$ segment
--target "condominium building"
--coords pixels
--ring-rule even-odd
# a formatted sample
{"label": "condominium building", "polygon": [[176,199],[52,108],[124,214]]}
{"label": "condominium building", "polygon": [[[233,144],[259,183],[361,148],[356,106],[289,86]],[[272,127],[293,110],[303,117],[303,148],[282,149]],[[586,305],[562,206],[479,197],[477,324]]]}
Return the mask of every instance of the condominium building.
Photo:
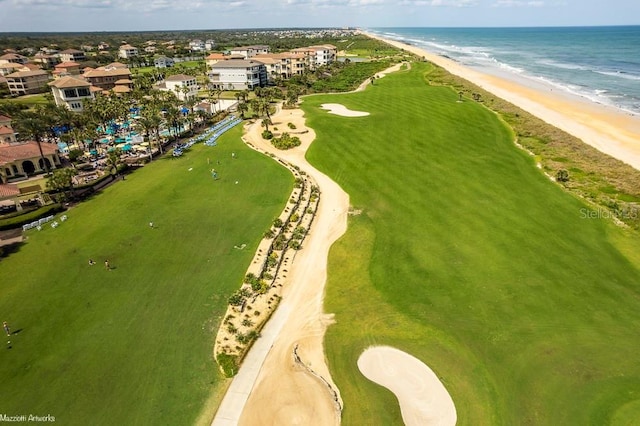
{"label": "condominium building", "polygon": [[119,57],[124,59],[128,59],[135,56],[138,56],[138,49],[135,47],[128,44],[123,45],[119,47],[118,55]]}
{"label": "condominium building", "polygon": [[74,112],[81,112],[83,109],[83,102],[94,97],[90,89],[91,84],[84,79],[71,76],[62,77],[48,84],[51,88],[54,100],[57,106],[63,106]]}
{"label": "condominium building", "polygon": [[59,55],[61,62],[81,62],[86,60],[85,54],[83,51],[75,49],[67,49],[60,52]]}
{"label": "condominium building", "polygon": [[230,54],[234,55],[242,55],[244,59],[249,59],[257,55],[262,54],[266,54],[270,52],[270,47],[267,45],[253,45],[251,46],[244,46],[232,48],[230,50]]}
{"label": "condominium building", "polygon": [[230,59],[216,63],[211,68],[208,75],[212,87],[227,90],[237,90],[252,89],[256,87],[264,87],[267,83],[267,73],[265,65],[261,62],[253,60]]}
{"label": "condominium building", "polygon": [[117,68],[106,66],[108,67],[100,67],[94,70],[87,71],[82,75],[90,84],[104,90],[109,90],[115,87],[118,80],[130,80],[131,74],[128,68]]}
{"label": "condominium building", "polygon": [[177,74],[168,77],[162,82],[155,86],[160,90],[167,91],[174,93],[180,101],[184,101],[196,97],[198,93],[199,87],[197,83],[196,77],[182,74]]}
{"label": "condominium building", "polygon": [[34,71],[21,71],[10,74],[6,76],[8,87],[12,96],[20,96],[28,94],[33,94],[40,93],[46,90],[46,85],[49,80],[47,72],[40,70],[36,70]]}

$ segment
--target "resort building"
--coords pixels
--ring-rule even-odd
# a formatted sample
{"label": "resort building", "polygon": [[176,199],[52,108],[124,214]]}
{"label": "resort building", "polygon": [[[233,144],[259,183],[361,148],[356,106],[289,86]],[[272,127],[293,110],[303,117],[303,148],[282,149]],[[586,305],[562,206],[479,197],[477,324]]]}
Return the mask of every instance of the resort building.
{"label": "resort building", "polygon": [[230,49],[230,54],[234,55],[242,55],[243,59],[248,59],[260,54],[266,54],[270,52],[270,47],[267,45],[254,45],[248,46],[237,47]]}
{"label": "resort building", "polygon": [[205,61],[208,69],[209,68],[210,68],[217,63],[224,60],[230,59],[230,57],[223,55],[225,54],[219,53],[212,53],[205,57]]}
{"label": "resort building", "polygon": [[184,101],[196,97],[198,93],[199,87],[197,83],[196,77],[182,74],[178,74],[167,77],[163,82],[156,85],[156,88],[163,91],[168,91],[174,93],[180,101]]}
{"label": "resort building", "polygon": [[61,77],[71,75],[80,75],[80,67],[81,65],[75,62],[63,62],[55,66],[54,70],[52,73],[54,77]]}
{"label": "resort building", "polygon": [[166,57],[164,56],[160,56],[162,57],[155,58],[154,61],[154,66],[157,68],[169,68],[174,66],[175,65],[175,61],[171,58]]}
{"label": "resort building", "polygon": [[116,82],[120,80],[130,80],[131,74],[128,68],[116,68],[109,66],[105,67],[100,67],[94,70],[86,71],[82,76],[93,86],[95,86],[103,90],[108,90],[112,89],[116,86]]}
{"label": "resort building", "polygon": [[21,71],[10,74],[6,76],[8,87],[12,96],[20,96],[28,94],[33,94],[40,93],[46,90],[46,85],[49,80],[48,73],[40,69],[35,71]]}
{"label": "resort building", "polygon": [[283,52],[285,53],[269,54],[264,54],[258,55],[253,59],[262,62],[268,67],[268,73],[270,80],[279,77],[285,79],[287,79],[294,75],[300,75],[304,73],[305,69],[309,68],[309,57],[303,53]]}
{"label": "resort building", "polygon": [[59,61],[57,57],[55,56],[40,52],[33,57],[33,62],[36,63],[40,64],[45,68],[50,69],[48,68],[53,68]]}
{"label": "resort building", "polygon": [[57,106],[63,106],[72,111],[77,112],[81,112],[83,109],[83,102],[89,99],[93,99],[94,96],[90,89],[91,84],[83,79],[71,76],[58,78],[54,81],[49,83],[53,94],[54,100]]}
{"label": "resort building", "polygon": [[60,52],[59,55],[61,62],[81,62],[86,60],[85,54],[83,51],[75,49],[67,49]]}
{"label": "resort building", "polygon": [[256,87],[264,87],[267,83],[267,73],[265,65],[261,62],[253,60],[247,60],[231,59],[214,64],[208,74],[211,85],[214,88],[226,90],[239,90],[252,89]]}
{"label": "resort building", "polygon": [[15,53],[7,53],[1,56],[0,57],[0,64],[10,63],[23,64],[27,63],[28,59],[28,58],[22,55]]}
{"label": "resort building", "polygon": [[138,55],[138,49],[135,47],[128,44],[125,44],[121,46],[120,45],[118,53],[118,57],[125,59],[128,59]]}
{"label": "resort building", "polygon": [[0,75],[4,76],[20,71],[27,71],[27,69],[25,69],[23,64],[17,63],[11,63],[7,62],[7,63],[0,64]]}
{"label": "resort building", "polygon": [[327,65],[337,60],[337,47],[328,44],[326,45],[319,45],[292,49],[292,52],[302,54],[307,58],[310,69],[315,69],[321,66]]}
{"label": "resort building", "polygon": [[13,181],[26,179],[30,176],[46,172],[45,163],[49,170],[55,169],[61,165],[57,145],[49,143],[40,143],[44,157],[42,160],[37,142],[24,142],[20,143],[0,144],[0,175],[3,184]]}

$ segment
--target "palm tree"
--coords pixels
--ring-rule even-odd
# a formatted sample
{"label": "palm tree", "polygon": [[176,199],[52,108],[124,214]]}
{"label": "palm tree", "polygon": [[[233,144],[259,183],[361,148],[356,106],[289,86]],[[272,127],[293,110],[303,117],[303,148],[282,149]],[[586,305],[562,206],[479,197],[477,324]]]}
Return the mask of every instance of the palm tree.
{"label": "palm tree", "polygon": [[246,102],[239,102],[237,106],[237,111],[241,113],[242,120],[243,119],[245,118],[245,112],[247,112],[249,108]]}
{"label": "palm tree", "polygon": [[152,145],[152,139],[156,141],[160,153],[163,153],[162,145],[160,142],[159,133],[162,123],[162,119],[160,111],[160,108],[157,103],[148,103],[142,111],[141,116],[138,120],[137,123],[143,131]]}
{"label": "palm tree", "polygon": [[49,175],[50,171],[48,163],[43,153],[41,144],[44,137],[50,130],[50,127],[44,118],[45,117],[44,109],[42,106],[38,105],[34,111],[21,111],[15,118],[12,124],[22,139],[33,139],[37,144],[41,159],[45,169],[46,174]]}

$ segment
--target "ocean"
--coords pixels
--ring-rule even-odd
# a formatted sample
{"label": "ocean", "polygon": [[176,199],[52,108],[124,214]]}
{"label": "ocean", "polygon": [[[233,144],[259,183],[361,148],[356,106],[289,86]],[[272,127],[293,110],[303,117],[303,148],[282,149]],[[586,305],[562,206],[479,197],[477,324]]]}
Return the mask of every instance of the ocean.
{"label": "ocean", "polygon": [[640,114],[640,26],[616,26],[612,27],[555,27],[527,28],[371,28],[366,30],[383,37],[407,43],[455,60],[464,65],[489,74],[505,77],[511,76],[518,80],[529,79],[557,90],[562,90],[600,104],[605,104],[635,115]]}

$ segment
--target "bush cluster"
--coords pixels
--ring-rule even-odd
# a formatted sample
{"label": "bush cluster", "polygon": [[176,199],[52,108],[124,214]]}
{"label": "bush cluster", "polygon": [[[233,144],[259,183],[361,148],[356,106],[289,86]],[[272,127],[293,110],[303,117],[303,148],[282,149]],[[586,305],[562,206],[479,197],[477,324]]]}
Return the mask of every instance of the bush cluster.
{"label": "bush cluster", "polygon": [[271,139],[272,145],[278,149],[285,150],[293,148],[298,146],[302,143],[299,138],[295,136],[291,136],[286,132],[280,137]]}

